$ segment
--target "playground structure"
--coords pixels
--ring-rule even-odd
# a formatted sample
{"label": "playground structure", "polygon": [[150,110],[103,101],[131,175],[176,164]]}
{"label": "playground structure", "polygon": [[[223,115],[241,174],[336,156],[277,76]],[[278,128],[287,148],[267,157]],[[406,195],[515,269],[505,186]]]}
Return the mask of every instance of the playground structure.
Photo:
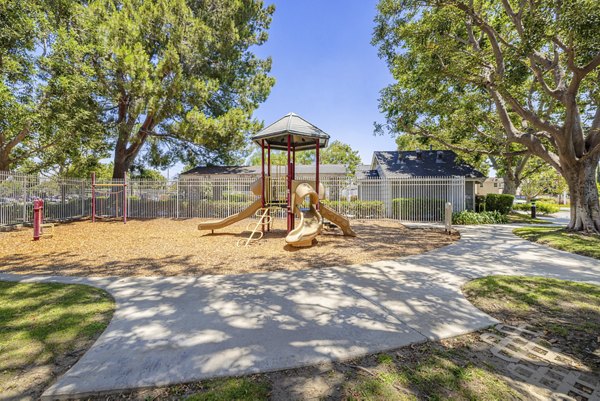
{"label": "playground structure", "polygon": [[95,173],[92,171],[91,182],[91,194],[92,222],[95,222],[99,218],[106,218],[107,214],[98,214],[97,210],[98,208],[97,201],[102,198],[113,196],[115,196],[115,205],[114,207],[115,213],[114,217],[119,218],[119,198],[121,198],[123,224],[126,224],[127,220],[127,178],[125,173],[122,183],[97,183]]}
{"label": "playground structure", "polygon": [[[199,223],[198,229],[214,231],[257,214],[259,218],[248,238],[238,241],[238,245],[247,245],[260,239],[266,231],[270,231],[272,222],[271,213],[272,208],[282,208],[286,209],[287,229],[286,243],[295,247],[304,247],[311,246],[316,236],[320,234],[323,228],[323,218],[327,219],[339,227],[345,236],[357,236],[351,228],[348,219],[323,205],[320,201],[325,197],[325,189],[319,178],[320,149],[328,146],[329,135],[294,113],[289,113],[255,135],[252,139],[261,148],[261,177],[251,185],[251,191],[260,197],[246,209],[219,221]],[[296,151],[302,151],[315,149],[315,173],[314,180],[304,180],[296,179],[295,164]],[[272,169],[271,162],[271,150],[287,151],[287,167],[284,174],[278,169]],[[296,216],[301,219],[297,229],[295,225]],[[308,209],[300,208],[308,200]]]}

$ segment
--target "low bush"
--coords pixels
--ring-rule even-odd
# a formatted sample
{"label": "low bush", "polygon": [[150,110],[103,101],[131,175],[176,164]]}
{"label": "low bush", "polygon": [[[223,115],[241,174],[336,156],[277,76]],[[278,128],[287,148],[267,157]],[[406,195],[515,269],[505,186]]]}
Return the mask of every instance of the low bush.
{"label": "low bush", "polygon": [[[556,213],[560,211],[560,205],[553,203],[540,202],[536,202],[536,212],[543,215]],[[531,209],[531,203],[526,203],[520,204],[513,205],[513,209],[523,211],[529,212]]]}
{"label": "low bush", "polygon": [[442,199],[428,198],[394,198],[392,202],[393,217],[397,219],[406,220],[442,220],[444,215],[446,200]]}
{"label": "low bush", "polygon": [[514,195],[502,194],[488,194],[486,197],[485,207],[488,212],[496,211],[502,214],[507,215],[511,210],[513,203],[514,199]]}
{"label": "low bush", "polygon": [[486,200],[486,195],[475,195],[475,209],[477,212],[481,212],[486,210],[486,204],[485,206]]}
{"label": "low bush", "polygon": [[321,203],[346,215],[351,215],[357,218],[383,218],[385,214],[384,202],[380,201],[338,201],[322,200]]}
{"label": "low bush", "polygon": [[453,213],[452,218],[452,223],[458,225],[488,224],[504,224],[508,223],[508,217],[504,214],[497,211],[486,211],[478,213],[473,211],[466,210],[459,212]]}

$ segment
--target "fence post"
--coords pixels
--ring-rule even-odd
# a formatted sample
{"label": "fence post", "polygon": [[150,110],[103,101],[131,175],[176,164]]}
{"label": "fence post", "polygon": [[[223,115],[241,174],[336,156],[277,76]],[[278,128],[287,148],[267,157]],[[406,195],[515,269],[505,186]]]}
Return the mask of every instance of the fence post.
{"label": "fence post", "polygon": [[446,202],[445,207],[445,229],[446,233],[450,234],[452,231],[452,214],[453,208],[452,203],[448,202]]}
{"label": "fence post", "polygon": [[81,202],[82,212],[81,214],[82,218],[85,217],[85,180],[82,179],[80,182],[81,188]]}
{"label": "fence post", "polygon": [[176,218],[179,219],[179,198],[179,179],[177,179],[176,182]]}
{"label": "fence post", "polygon": [[23,180],[23,224],[25,224],[27,219],[27,177],[28,176],[24,175]]}

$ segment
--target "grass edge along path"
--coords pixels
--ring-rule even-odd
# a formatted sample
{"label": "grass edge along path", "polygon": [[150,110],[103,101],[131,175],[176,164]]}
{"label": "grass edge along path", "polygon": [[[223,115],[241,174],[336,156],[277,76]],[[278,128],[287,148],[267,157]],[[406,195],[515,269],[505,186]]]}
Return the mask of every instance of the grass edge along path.
{"label": "grass edge along path", "polygon": [[600,236],[596,235],[586,235],[574,232],[570,232],[563,228],[551,227],[523,227],[513,230],[514,234],[524,239],[537,243],[547,245],[553,248],[597,259],[600,259]]}
{"label": "grass edge along path", "polygon": [[18,399],[38,399],[42,392],[59,376],[68,370],[94,342],[106,328],[114,312],[115,302],[109,294],[101,289],[78,284],[38,283],[24,283],[0,281],[0,370],[0,394]]}

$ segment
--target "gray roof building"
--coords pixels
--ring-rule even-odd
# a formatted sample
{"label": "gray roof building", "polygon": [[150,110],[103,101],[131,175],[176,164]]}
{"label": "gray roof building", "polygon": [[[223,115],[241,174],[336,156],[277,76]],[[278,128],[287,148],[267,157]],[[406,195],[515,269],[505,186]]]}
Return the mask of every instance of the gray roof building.
{"label": "gray roof building", "polygon": [[367,175],[375,175],[390,178],[427,177],[445,177],[462,176],[469,180],[482,181],[486,178],[483,174],[467,163],[460,161],[455,152],[451,150],[427,150],[423,151],[378,151],[374,152],[371,170],[363,171],[362,174]]}
{"label": "gray roof building", "polygon": [[[196,176],[223,175],[237,175],[256,176],[261,174],[261,166],[200,166],[182,173],[181,176],[188,177]],[[336,175],[343,176],[347,174],[347,170],[345,166],[341,164],[325,164],[319,166],[319,171],[320,175]],[[304,175],[315,174],[315,165],[296,165],[296,175]],[[272,172],[277,172],[283,174],[287,174],[287,166],[277,166],[271,165]]]}

